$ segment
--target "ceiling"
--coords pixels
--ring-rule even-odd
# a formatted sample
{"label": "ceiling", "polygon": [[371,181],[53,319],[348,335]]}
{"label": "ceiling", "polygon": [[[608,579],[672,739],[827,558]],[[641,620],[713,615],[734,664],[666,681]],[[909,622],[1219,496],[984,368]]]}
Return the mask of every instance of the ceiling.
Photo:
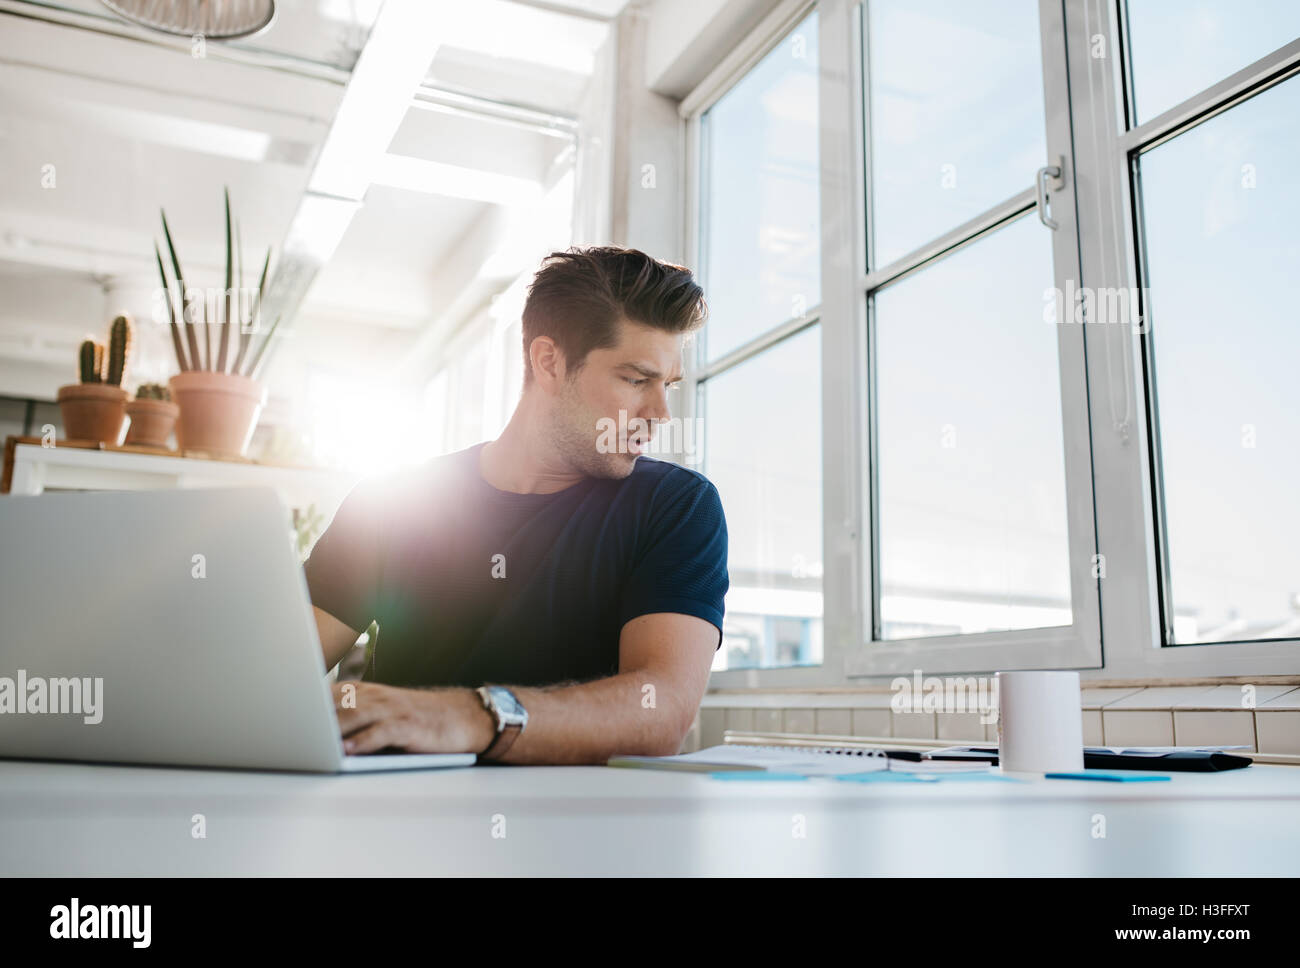
{"label": "ceiling", "polygon": [[[224,270],[223,188],[228,188],[239,227],[245,277],[254,283],[268,245],[279,251],[292,227],[302,230],[300,205],[348,87],[377,20],[379,0],[284,0],[270,29],[241,43],[196,45],[125,24],[95,0],[51,4],[0,0],[0,394],[52,400],[58,385],[75,380],[76,344],[88,334],[102,336],[116,311],[131,311],[140,337],[139,380],[163,378],[171,368],[165,326],[150,324],[158,282],[152,245],[161,239],[160,208],[164,208],[189,282],[220,287]],[[627,0],[478,0],[452,5],[427,45],[430,60],[420,89],[397,95],[405,104],[361,201],[307,287],[275,367],[391,367],[430,328],[455,330],[449,311],[467,319],[536,260],[515,236],[547,199],[573,165],[579,117],[614,18]],[[551,220],[532,242],[544,250],[566,228]]]}

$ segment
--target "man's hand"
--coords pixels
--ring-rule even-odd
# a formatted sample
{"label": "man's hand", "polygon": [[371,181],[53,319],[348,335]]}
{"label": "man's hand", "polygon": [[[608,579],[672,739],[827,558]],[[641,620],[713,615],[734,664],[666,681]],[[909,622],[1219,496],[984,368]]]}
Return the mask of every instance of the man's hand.
{"label": "man's hand", "polygon": [[372,683],[350,681],[332,684],[332,690],[345,751],[349,754],[373,753],[389,747],[412,753],[481,753],[494,737],[495,722],[474,691],[466,688],[431,690],[401,688]]}

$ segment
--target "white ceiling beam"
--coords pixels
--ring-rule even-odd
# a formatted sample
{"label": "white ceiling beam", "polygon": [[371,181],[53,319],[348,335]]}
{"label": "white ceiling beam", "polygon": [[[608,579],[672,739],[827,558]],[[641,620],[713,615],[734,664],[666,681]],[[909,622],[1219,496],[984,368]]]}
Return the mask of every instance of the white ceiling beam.
{"label": "white ceiling beam", "polygon": [[454,298],[441,304],[441,310],[412,343],[400,369],[402,377],[423,373],[427,376],[440,362],[440,355],[466,322],[493,297],[524,273],[534,268],[541,257],[560,242],[547,233],[571,215],[575,176],[565,162],[558,161],[554,169],[567,173],[552,179],[545,195],[531,206],[513,209],[493,208],[455,248],[462,259],[461,271],[454,274],[457,290]]}
{"label": "white ceiling beam", "polygon": [[283,315],[283,325],[292,327],[294,314],[322,266],[329,260],[344,236],[436,52],[444,21],[454,10],[453,0],[386,0],[350,78],[281,251],[278,268],[267,292],[266,311],[269,320]]}
{"label": "white ceiling beam", "polygon": [[615,19],[627,4],[629,0],[509,0],[513,5],[590,20],[602,23],[607,23]]}
{"label": "white ceiling beam", "polygon": [[533,204],[542,198],[542,186],[535,180],[500,174],[481,169],[461,166],[396,154],[385,154],[379,161],[371,177],[373,183],[427,194],[506,205]]}
{"label": "white ceiling beam", "polygon": [[[70,74],[56,64],[21,62],[0,49],[0,97],[9,115],[37,121],[86,123],[128,137],[147,136],[152,119],[193,122],[231,130],[255,132],[266,137],[318,144],[329,124],[329,117],[337,92],[314,104],[303,102],[293,111],[256,101],[258,90],[265,82],[247,75],[238,86],[227,86],[221,99],[171,87],[168,76],[155,76],[149,84],[119,66],[100,75]],[[208,65],[185,65],[185,70],[207,75]],[[106,112],[103,122],[87,116],[89,112]],[[303,89],[306,85],[297,82],[291,86]]]}

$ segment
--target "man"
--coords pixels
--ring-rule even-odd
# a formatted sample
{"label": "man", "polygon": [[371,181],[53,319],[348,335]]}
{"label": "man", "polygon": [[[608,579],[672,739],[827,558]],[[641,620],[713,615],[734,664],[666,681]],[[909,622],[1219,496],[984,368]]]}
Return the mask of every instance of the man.
{"label": "man", "polygon": [[671,755],[678,752],[697,711],[721,635],[726,587],[727,530],[718,492],[703,474],[644,456],[657,423],[669,419],[667,392],[681,380],[683,342],[705,322],[704,294],[689,271],[626,248],[592,247],[548,255],[530,287],[522,318],[525,383],[520,402],[501,436],[384,481],[359,484],[344,502],[305,566],[327,668],[335,665],[374,618],[380,630],[362,682],[333,685],[346,751],[474,752],[487,761],[541,764],[602,763],[613,754]]}

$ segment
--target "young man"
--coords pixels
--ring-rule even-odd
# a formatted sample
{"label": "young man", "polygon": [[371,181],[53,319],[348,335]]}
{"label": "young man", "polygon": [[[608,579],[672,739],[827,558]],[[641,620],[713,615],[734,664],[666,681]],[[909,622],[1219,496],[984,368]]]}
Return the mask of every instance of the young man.
{"label": "young man", "polygon": [[670,755],[678,751],[697,711],[721,637],[728,536],[718,492],[702,474],[643,455],[658,423],[669,418],[667,393],[681,379],[683,341],[705,321],[703,293],[689,271],[626,248],[592,247],[548,255],[530,287],[522,317],[525,387],[511,421],[497,440],[433,460],[417,470],[354,488],[307,561],[306,573],[327,667],[335,665],[374,618],[380,631],[362,683],[335,683],[335,700],[346,751],[475,752],[484,760],[523,764],[601,763],[614,754]]}

